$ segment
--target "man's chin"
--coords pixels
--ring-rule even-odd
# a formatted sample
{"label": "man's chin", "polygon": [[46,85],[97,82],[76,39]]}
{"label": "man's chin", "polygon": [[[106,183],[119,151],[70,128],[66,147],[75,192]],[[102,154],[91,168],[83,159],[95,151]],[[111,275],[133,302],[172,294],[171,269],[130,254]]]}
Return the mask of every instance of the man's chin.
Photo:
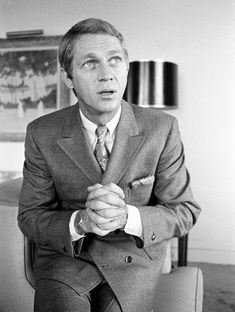
{"label": "man's chin", "polygon": [[121,104],[121,100],[117,101],[116,99],[114,100],[105,100],[99,101],[99,102],[97,106],[98,110],[101,112],[111,112],[117,110]]}

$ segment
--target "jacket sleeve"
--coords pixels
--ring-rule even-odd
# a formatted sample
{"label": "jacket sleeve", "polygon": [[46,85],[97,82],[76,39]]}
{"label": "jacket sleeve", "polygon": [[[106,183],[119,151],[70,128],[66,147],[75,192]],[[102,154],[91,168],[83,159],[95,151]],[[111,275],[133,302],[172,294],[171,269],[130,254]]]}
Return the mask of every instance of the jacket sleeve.
{"label": "jacket sleeve", "polygon": [[163,150],[160,157],[155,175],[155,182],[152,197],[152,206],[143,206],[139,207],[143,228],[143,239],[140,247],[146,247],[172,238],[173,237],[179,237],[188,233],[197,220],[201,209],[194,199],[190,187],[190,177],[185,165],[185,159],[183,145],[181,141],[177,120],[173,118],[172,124]]}
{"label": "jacket sleeve", "polygon": [[[23,181],[19,203],[18,224],[22,232],[31,240],[36,244],[57,251],[66,255],[74,256],[74,249],[69,230],[69,223],[73,210],[63,210],[52,179],[50,172],[39,148],[36,143],[31,126],[31,124],[28,124],[25,143],[25,159],[23,171]],[[79,251],[78,243],[76,243],[76,247]],[[83,239],[81,239],[80,244],[82,244]]]}

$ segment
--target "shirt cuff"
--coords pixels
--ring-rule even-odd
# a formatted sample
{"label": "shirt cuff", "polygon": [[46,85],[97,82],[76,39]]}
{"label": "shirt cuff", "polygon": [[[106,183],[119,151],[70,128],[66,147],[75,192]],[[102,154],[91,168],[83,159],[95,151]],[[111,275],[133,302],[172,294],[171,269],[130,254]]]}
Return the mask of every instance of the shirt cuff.
{"label": "shirt cuff", "polygon": [[129,234],[140,237],[142,236],[142,223],[140,213],[138,208],[134,206],[131,205],[127,205],[128,211],[128,216],[126,225],[124,229],[124,231],[128,234]]}
{"label": "shirt cuff", "polygon": [[78,212],[79,211],[75,211],[71,216],[69,224],[69,228],[72,241],[76,241],[84,237],[85,237],[85,235],[81,235],[76,232],[74,224],[75,219],[76,215]]}

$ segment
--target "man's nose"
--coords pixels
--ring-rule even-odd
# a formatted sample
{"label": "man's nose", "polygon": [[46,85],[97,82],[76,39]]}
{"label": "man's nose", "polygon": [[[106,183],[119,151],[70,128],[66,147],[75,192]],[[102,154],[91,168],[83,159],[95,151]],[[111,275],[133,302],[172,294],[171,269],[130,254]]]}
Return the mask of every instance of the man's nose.
{"label": "man's nose", "polygon": [[98,80],[100,81],[104,81],[113,80],[112,70],[111,69],[109,65],[107,64],[100,64],[98,74]]}

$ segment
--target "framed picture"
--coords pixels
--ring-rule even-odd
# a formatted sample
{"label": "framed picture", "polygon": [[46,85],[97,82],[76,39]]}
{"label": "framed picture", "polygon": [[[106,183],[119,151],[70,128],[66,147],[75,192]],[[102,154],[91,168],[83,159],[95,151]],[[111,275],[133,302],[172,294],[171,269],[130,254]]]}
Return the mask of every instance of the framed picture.
{"label": "framed picture", "polygon": [[40,116],[54,111],[69,105],[69,90],[65,85],[61,78],[58,60],[58,47],[61,36],[51,36],[49,37],[39,37],[19,39],[0,39],[0,142],[11,142],[24,141],[25,137],[26,127],[28,123]]}

